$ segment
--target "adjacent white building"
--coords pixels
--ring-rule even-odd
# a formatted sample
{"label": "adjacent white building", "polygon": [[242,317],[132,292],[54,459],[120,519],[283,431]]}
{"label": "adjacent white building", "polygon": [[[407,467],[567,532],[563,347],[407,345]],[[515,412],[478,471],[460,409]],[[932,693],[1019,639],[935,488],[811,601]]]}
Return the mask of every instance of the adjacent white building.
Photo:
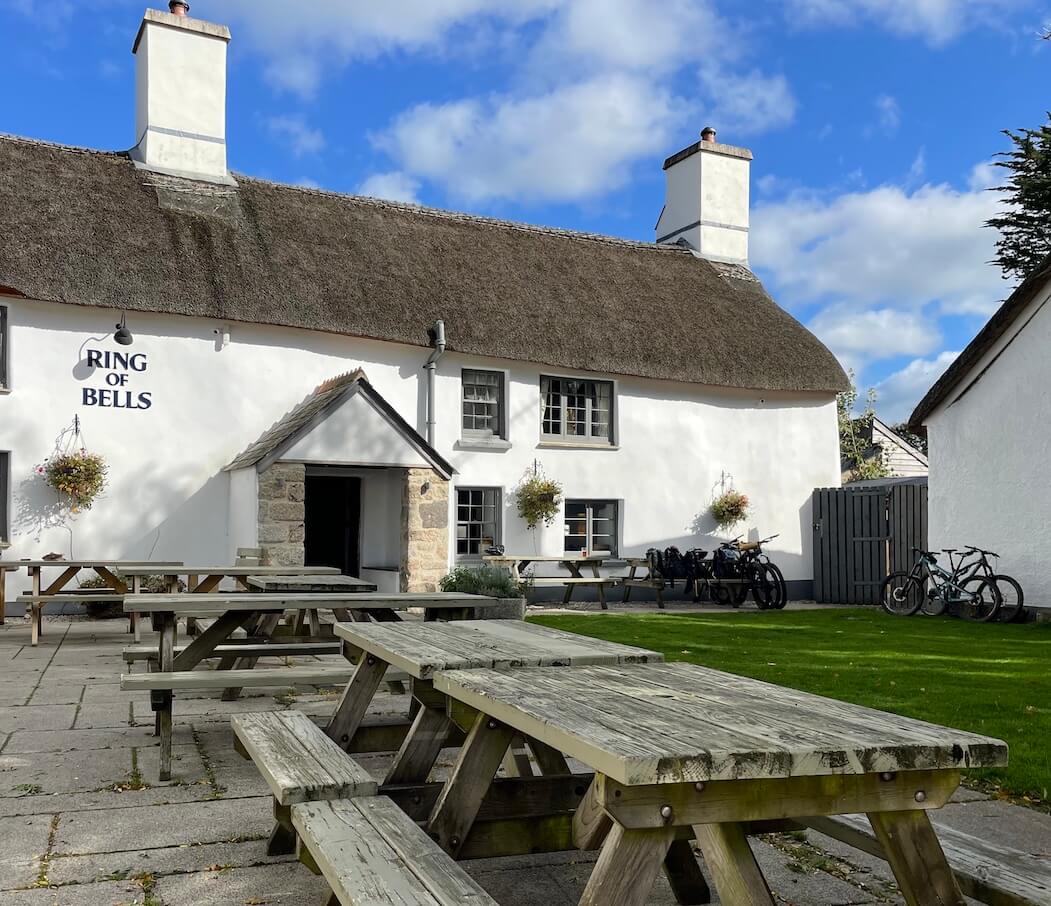
{"label": "adjacent white building", "polygon": [[1051,281],[1050,258],[1019,287],[923,399],[911,417],[911,424],[927,430],[931,468],[929,482],[929,542],[934,549],[974,545],[1001,554],[1000,567],[1022,583],[1027,604],[1051,605],[1046,573],[1051,550],[1051,494],[1046,467],[1051,458]]}
{"label": "adjacent white building", "polygon": [[[669,199],[654,243],[630,242],[269,183],[227,171],[225,140],[225,27],[150,10],[135,42],[138,64],[137,147],[113,154],[0,136],[0,381],[0,548],[7,559],[45,555],[228,561],[238,547],[266,546],[276,563],[331,562],[392,588],[425,589],[456,562],[474,562],[490,543],[521,553],[585,550],[639,556],[651,547],[710,547],[716,538],[707,507],[728,480],[754,503],[744,534],[781,536],[772,550],[797,594],[807,595],[812,577],[810,499],[813,488],[839,485],[835,395],[847,381],[831,353],[769,297],[747,265],[748,152],[707,139],[669,159]],[[71,515],[34,469],[55,451],[79,443],[107,458],[108,491],[89,511]],[[530,534],[515,510],[513,488],[536,467],[563,484],[566,501],[552,532]],[[112,333],[124,317],[133,345],[117,345]]]}

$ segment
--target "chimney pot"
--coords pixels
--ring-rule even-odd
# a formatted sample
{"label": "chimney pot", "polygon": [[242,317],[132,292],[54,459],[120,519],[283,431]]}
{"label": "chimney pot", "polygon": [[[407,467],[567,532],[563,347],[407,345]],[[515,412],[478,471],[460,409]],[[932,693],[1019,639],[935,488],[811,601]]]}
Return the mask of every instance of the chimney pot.
{"label": "chimney pot", "polygon": [[715,143],[717,134],[715,128],[708,126],[703,129],[701,136],[701,140],[710,143]]}
{"label": "chimney pot", "polygon": [[185,2],[182,0],[171,0],[169,7],[171,14],[178,16],[184,17],[188,16],[190,9],[189,3]]}

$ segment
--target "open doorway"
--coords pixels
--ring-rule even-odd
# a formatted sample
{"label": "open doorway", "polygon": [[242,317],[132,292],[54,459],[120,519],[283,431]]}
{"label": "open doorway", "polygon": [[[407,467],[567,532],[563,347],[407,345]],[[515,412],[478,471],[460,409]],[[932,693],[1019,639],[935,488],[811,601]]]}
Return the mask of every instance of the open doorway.
{"label": "open doorway", "polygon": [[360,569],[361,478],[339,475],[307,474],[305,486],[305,566],[326,566],[338,568],[344,575],[359,576]]}

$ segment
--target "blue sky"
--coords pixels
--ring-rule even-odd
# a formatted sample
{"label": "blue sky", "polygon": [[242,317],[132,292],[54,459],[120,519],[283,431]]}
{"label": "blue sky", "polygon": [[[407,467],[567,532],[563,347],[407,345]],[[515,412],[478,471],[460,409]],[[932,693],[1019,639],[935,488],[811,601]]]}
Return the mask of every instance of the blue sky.
{"label": "blue sky", "polygon": [[[754,150],[752,262],[777,300],[813,329],[867,385],[878,386],[882,416],[898,421],[1011,290],[989,262],[995,234],[980,225],[998,208],[992,157],[1007,146],[999,129],[1038,125],[1051,105],[1048,91],[1051,44],[1036,37],[1051,17],[1051,0],[662,0],[405,0],[389,4],[371,0],[193,0],[192,15],[231,25],[229,142],[231,167],[250,175],[347,192],[360,192],[513,219],[650,240],[663,199],[662,161],[712,123],[724,141]],[[143,8],[142,0],[0,0],[0,47],[7,77],[0,131],[103,149],[124,150],[133,144],[133,40]]]}

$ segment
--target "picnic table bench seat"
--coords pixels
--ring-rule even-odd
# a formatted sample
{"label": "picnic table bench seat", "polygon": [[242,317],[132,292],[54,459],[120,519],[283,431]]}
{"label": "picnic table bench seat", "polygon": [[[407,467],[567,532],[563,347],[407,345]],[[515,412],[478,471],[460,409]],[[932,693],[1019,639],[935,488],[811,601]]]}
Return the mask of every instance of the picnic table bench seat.
{"label": "picnic table bench seat", "polygon": [[235,748],[244,758],[252,760],[273,794],[276,825],[268,843],[267,855],[286,855],[295,851],[295,832],[291,824],[290,806],[300,803],[377,795],[378,786],[369,773],[332,741],[307,715],[299,711],[244,713],[231,719],[235,739]]}
{"label": "picnic table bench seat", "polygon": [[[247,638],[240,640],[232,640],[225,644],[217,646],[205,659],[236,657],[283,657],[337,655],[341,653],[341,643],[337,641],[283,642],[268,642],[258,639]],[[126,663],[131,664],[144,661],[155,663],[160,659],[156,645],[138,645],[123,648],[123,657]],[[176,657],[183,652],[187,646],[174,646],[173,651]]]}
{"label": "picnic table bench seat", "polygon": [[402,810],[386,795],[362,798],[301,804],[292,807],[292,822],[300,838],[299,853],[302,861],[325,878],[333,892],[329,906],[473,906],[499,906],[496,902]]}
{"label": "picnic table bench seat", "polygon": [[48,603],[75,604],[122,604],[124,596],[109,589],[89,590],[63,590],[50,595],[26,593],[18,596],[16,602],[26,607],[31,622],[31,645],[35,647],[38,643],[43,629],[42,623],[43,609]]}
{"label": "picnic table bench seat", "polygon": [[[964,895],[992,906],[1049,906],[1051,902],[1051,862],[1046,857],[1029,854],[938,824],[937,833],[947,860]],[[864,815],[842,815],[807,819],[803,822],[814,830],[885,861],[887,857],[868,820]]]}

